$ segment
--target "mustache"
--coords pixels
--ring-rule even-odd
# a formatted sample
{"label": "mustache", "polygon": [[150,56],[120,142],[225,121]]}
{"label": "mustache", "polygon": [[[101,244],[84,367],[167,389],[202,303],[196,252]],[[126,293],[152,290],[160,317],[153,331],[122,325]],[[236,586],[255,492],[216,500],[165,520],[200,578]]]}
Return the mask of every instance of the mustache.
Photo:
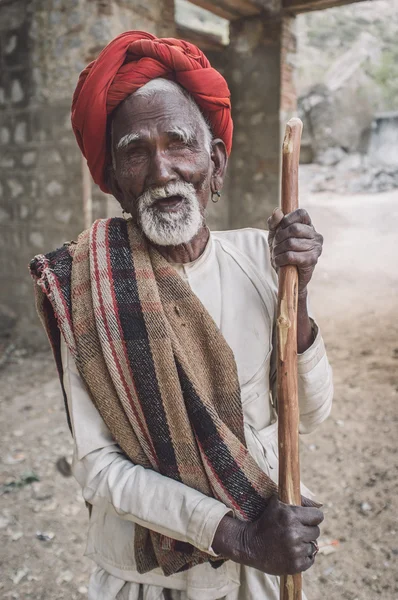
{"label": "mustache", "polygon": [[174,196],[179,196],[188,201],[196,200],[196,195],[194,186],[192,184],[185,182],[173,182],[166,185],[148,189],[137,199],[137,203],[140,209],[150,208],[159,200]]}

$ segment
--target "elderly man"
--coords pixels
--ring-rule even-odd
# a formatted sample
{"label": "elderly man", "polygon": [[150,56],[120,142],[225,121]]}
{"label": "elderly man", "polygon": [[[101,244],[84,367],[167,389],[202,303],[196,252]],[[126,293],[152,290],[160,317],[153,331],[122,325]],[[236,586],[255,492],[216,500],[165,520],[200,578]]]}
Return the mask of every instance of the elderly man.
{"label": "elderly man", "polygon": [[312,430],[329,415],[332,398],[331,372],[319,330],[307,314],[307,287],[322,248],[322,240],[303,209],[285,216],[277,209],[269,220],[269,233],[254,229],[210,233],[205,221],[207,201],[220,198],[233,136],[227,83],[194,45],[176,39],[161,40],[142,32],[127,32],[112,41],[80,77],[73,101],[72,121],[76,137],[96,183],[120,202],[126,217],[98,221],[76,241],[32,261],[39,311],[50,338],[62,381],[69,420],[75,444],[73,472],[91,509],[87,553],[97,565],[89,584],[89,600],[217,600],[279,599],[279,574],[304,571],[313,565],[322,514],[307,497],[302,508],[283,505],[277,498],[277,440],[274,335],[278,268],[291,263],[299,267],[298,334],[299,396],[302,434]]}

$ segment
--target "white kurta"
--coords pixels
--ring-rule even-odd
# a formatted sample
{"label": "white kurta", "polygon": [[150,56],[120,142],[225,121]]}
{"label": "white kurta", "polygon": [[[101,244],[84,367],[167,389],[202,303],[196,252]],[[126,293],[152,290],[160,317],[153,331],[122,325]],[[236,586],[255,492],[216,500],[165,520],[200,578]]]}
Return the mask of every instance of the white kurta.
{"label": "white kurta", "polygon": [[[182,484],[134,464],[122,453],[91,401],[79,376],[74,363],[63,342],[62,349],[65,387],[68,399],[75,444],[73,472],[83,491],[84,498],[93,505],[89,529],[86,553],[97,565],[89,584],[89,600],[154,600],[168,598],[175,600],[255,600],[279,600],[279,578],[228,561],[215,571],[208,563],[183,572],[166,578],[159,568],[142,576],[136,570],[134,555],[134,526],[138,523],[175,539],[186,541],[211,554],[212,541],[219,522],[229,510],[222,503]],[[193,263],[174,265],[214,319],[234,353],[241,387],[245,434],[248,449],[260,467],[276,481],[278,473],[277,423],[272,401],[276,367],[272,341],[276,310],[277,277],[270,263],[266,232],[254,228],[225,232],[213,232],[204,253]],[[300,432],[310,432],[329,415],[333,393],[332,375],[321,336],[315,325],[316,337],[311,347],[298,358],[300,416]]]}

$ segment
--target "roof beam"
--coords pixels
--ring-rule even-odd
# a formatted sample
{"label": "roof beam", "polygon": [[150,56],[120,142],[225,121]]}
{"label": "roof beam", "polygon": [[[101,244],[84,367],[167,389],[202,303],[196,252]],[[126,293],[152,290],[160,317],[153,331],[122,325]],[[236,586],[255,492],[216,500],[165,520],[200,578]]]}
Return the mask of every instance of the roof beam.
{"label": "roof beam", "polygon": [[203,51],[220,51],[225,50],[226,46],[223,42],[221,36],[189,28],[184,26],[177,23],[176,28],[178,37],[194,44]]}
{"label": "roof beam", "polygon": [[296,14],[331,8],[359,2],[364,0],[188,0],[193,4],[198,6],[216,15],[231,21],[242,18],[263,15],[267,17],[275,17],[283,11],[285,13]]}
{"label": "roof beam", "polygon": [[229,20],[234,20],[246,17],[259,15],[263,13],[270,16],[279,13],[281,8],[281,0],[188,0],[193,4],[211,12],[216,15]]}
{"label": "roof beam", "polygon": [[363,1],[364,0],[282,0],[284,12],[287,12],[295,14],[320,10],[336,7]]}

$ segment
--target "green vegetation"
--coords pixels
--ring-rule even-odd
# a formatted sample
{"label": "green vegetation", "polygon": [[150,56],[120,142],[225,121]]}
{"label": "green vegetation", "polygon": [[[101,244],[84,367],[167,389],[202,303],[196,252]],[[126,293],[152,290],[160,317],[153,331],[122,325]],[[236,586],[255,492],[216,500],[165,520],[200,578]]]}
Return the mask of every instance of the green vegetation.
{"label": "green vegetation", "polygon": [[388,48],[383,51],[379,62],[370,68],[370,74],[381,90],[383,109],[387,111],[398,110],[398,48],[395,43],[395,48]]}
{"label": "green vegetation", "polygon": [[398,110],[398,0],[373,0],[322,11],[305,14],[298,17],[299,61],[298,93],[302,94],[315,84],[324,83],[324,75],[337,59],[357,44],[360,50],[368,54],[361,66],[362,76],[358,78],[358,86],[372,91],[372,101],[376,111]]}

